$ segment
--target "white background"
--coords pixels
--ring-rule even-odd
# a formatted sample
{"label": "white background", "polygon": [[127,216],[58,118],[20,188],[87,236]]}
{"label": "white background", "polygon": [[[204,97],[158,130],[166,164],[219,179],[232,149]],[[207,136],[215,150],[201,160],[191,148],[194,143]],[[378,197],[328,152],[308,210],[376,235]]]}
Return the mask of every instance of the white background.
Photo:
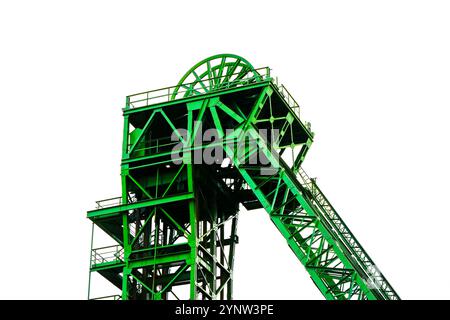
{"label": "white background", "polygon": [[[177,2],[97,1],[2,1],[0,5],[0,57],[1,151],[0,298],[52,299],[86,299],[91,223],[84,217],[96,200],[119,195],[122,122],[121,112],[126,95],[175,84],[185,71],[198,61],[213,54],[229,52],[243,56],[256,67],[269,65],[303,107],[304,119],[311,122],[316,138],[304,165],[310,175],[317,176],[319,185],[393,286],[404,299],[450,298],[447,272],[450,261],[448,252],[450,219],[448,202],[450,153],[448,149],[450,105],[450,6],[448,1],[181,1]],[[235,269],[235,299],[322,299],[320,294],[263,211],[241,213]]]}

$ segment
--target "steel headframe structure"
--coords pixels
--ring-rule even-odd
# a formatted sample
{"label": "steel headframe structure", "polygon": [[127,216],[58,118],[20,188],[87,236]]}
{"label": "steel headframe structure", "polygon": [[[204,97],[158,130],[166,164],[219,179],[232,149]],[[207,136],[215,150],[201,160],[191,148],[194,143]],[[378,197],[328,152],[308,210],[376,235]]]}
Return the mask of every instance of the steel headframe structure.
{"label": "steel headframe structure", "polygon": [[[269,67],[256,69],[244,58],[231,54],[219,54],[201,61],[191,68],[175,86],[128,96],[123,110],[124,122],[121,169],[122,195],[116,198],[98,201],[96,210],[88,212],[87,217],[117,243],[113,247],[91,248],[90,272],[97,272],[121,290],[120,299],[233,299],[232,285],[235,247],[238,241],[237,230],[239,204],[249,210],[263,208],[326,299],[371,299],[388,300],[399,299],[398,295],[351,232],[315,182],[306,174],[301,165],[314,138],[309,125],[301,120],[299,106],[283,85],[271,77]],[[202,134],[213,128],[217,137],[206,139]],[[199,162],[206,153],[214,159],[211,163]],[[217,153],[218,147],[224,155]]]}

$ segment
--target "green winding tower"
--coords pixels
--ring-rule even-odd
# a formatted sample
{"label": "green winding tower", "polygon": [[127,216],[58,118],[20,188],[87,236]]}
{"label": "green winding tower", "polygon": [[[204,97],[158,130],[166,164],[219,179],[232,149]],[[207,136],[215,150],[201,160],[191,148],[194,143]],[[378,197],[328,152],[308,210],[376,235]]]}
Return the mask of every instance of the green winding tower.
{"label": "green winding tower", "polygon": [[337,213],[313,179],[309,178],[301,166],[314,137],[309,125],[301,119],[299,106],[283,85],[279,85],[271,76],[269,67],[256,69],[244,58],[231,54],[219,54],[200,61],[185,74],[176,86],[145,92],[128,96],[123,110],[124,122],[121,170],[122,192],[120,197],[98,201],[96,209],[87,213],[89,219],[115,241],[113,246],[91,249],[90,273],[97,272],[120,290],[119,299],[233,299],[233,271],[235,247],[238,242],[237,226],[240,203],[248,210],[263,208],[326,299],[365,299],[392,300],[400,298]]}

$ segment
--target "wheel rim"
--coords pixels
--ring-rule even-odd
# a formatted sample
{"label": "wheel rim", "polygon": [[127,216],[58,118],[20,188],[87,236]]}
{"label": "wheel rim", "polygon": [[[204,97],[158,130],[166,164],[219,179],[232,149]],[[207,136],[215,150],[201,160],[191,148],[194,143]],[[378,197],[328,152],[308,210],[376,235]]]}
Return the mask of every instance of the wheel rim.
{"label": "wheel rim", "polygon": [[237,55],[231,54],[218,54],[205,59],[199,62],[190,69],[180,80],[172,93],[171,100],[193,96],[219,90],[236,87],[236,86],[261,80],[261,76],[247,60]]}

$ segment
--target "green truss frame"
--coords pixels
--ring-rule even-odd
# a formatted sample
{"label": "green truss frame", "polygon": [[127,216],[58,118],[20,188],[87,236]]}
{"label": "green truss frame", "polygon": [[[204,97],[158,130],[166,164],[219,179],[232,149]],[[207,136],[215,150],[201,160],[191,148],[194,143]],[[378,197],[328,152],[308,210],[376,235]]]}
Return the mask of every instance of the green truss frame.
{"label": "green truss frame", "polygon": [[[177,86],[141,93],[128,97],[125,109],[122,153],[122,196],[110,205],[88,212],[88,218],[118,242],[114,259],[98,259],[102,256],[97,249],[93,249],[90,272],[98,272],[121,289],[121,299],[169,299],[177,286],[189,286],[189,299],[232,299],[232,277],[237,230],[238,208],[224,214],[215,191],[206,199],[204,195],[208,190],[225,190],[230,203],[243,202],[237,195],[250,190],[252,201],[268,213],[272,221],[325,298],[336,300],[397,300],[399,296],[373,262],[317,185],[301,167],[314,136],[308,125],[301,121],[298,105],[283,85],[278,85],[270,75],[269,68],[255,69],[244,59],[235,55],[225,54],[210,57],[198,63],[183,76]],[[198,172],[204,170],[192,162],[194,153],[212,149],[220,145],[232,162],[231,170],[219,169],[219,176],[226,179],[215,178],[203,187]],[[202,123],[218,131],[220,140],[212,143],[195,144],[195,138]],[[175,143],[162,134],[153,140],[151,134],[163,131],[162,127],[175,134],[183,146],[183,153],[173,148]],[[259,133],[261,128],[280,131],[276,141],[269,142]],[[267,165],[251,164],[249,160],[257,155],[263,156]],[[185,128],[188,134],[183,136],[178,128]],[[290,165],[285,159],[287,154],[292,154]],[[248,139],[257,142],[250,147],[247,143]],[[178,157],[177,166],[173,161]],[[184,214],[174,214],[173,210]]]}

